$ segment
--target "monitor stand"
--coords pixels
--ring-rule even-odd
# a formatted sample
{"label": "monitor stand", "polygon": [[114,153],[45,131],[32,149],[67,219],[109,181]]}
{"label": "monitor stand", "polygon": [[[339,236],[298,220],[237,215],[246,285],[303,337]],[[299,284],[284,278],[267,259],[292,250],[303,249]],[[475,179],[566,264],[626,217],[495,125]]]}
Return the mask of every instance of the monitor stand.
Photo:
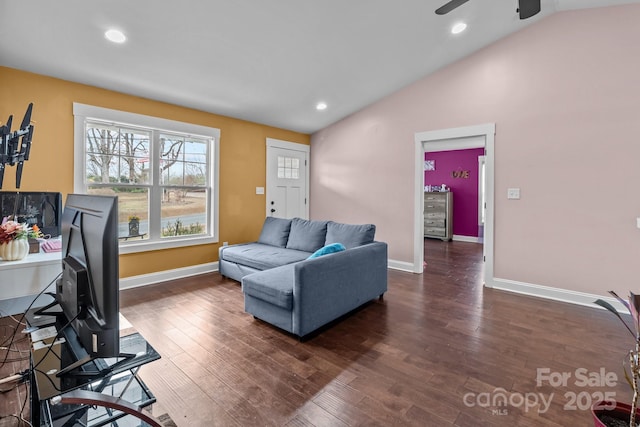
{"label": "monitor stand", "polygon": [[[136,357],[136,354],[120,353],[118,358],[122,360],[110,365],[105,364],[104,362],[100,363],[103,359],[90,356],[87,356],[67,366],[56,373],[57,377],[68,375],[69,376],[94,376],[103,375],[114,369],[116,369],[121,365],[125,364],[131,359]],[[102,365],[105,367],[95,370],[77,370],[81,367],[94,361],[96,366]]]}
{"label": "monitor stand", "polygon": [[[111,364],[106,363],[104,358],[96,357],[91,356],[79,342],[78,336],[72,327],[66,327],[61,333],[69,347],[74,357],[74,361],[57,372],[55,376],[60,377],[66,375],[77,377],[86,376],[90,377],[103,375],[125,363],[136,356],[136,354],[124,353],[120,353],[117,358],[121,360]],[[61,307],[56,300],[46,306],[29,310],[26,314],[27,323],[30,328],[38,329],[43,327],[55,325],[56,328],[60,327],[61,319],[66,319]],[[80,369],[84,366],[93,362],[94,369]]]}
{"label": "monitor stand", "polygon": [[[136,356],[136,354],[122,353],[118,354],[118,359],[123,359],[109,365],[104,358],[91,356],[80,343],[76,333],[72,327],[64,329],[62,333],[76,361],[66,366],[56,373],[57,378],[65,375],[78,377],[81,376],[96,376],[103,375],[123,364]],[[82,367],[93,362],[94,369],[82,369]]]}
{"label": "monitor stand", "polygon": [[52,293],[46,293],[54,297],[54,301],[43,307],[31,309],[26,313],[27,324],[32,328],[39,328],[56,324],[57,319],[63,314],[62,309]]}

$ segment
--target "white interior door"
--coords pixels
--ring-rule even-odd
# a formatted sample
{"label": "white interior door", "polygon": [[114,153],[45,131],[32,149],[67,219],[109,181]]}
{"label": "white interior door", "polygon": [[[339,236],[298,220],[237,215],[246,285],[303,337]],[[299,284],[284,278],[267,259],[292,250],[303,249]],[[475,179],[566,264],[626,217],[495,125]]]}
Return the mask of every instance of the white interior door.
{"label": "white interior door", "polygon": [[309,146],[271,139],[267,139],[266,202],[266,215],[282,218],[289,218],[298,217],[308,219],[308,164]]}

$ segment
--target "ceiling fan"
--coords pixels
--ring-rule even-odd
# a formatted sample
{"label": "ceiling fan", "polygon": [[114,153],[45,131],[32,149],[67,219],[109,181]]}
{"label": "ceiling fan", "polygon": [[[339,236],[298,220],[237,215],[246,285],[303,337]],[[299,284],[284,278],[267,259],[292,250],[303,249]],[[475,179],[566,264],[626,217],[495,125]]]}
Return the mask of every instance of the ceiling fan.
{"label": "ceiling fan", "polygon": [[[520,19],[526,19],[540,12],[541,8],[540,4],[542,0],[518,0],[518,7],[517,12],[519,13]],[[448,13],[470,0],[451,0],[436,10],[435,13],[439,15],[443,15]]]}

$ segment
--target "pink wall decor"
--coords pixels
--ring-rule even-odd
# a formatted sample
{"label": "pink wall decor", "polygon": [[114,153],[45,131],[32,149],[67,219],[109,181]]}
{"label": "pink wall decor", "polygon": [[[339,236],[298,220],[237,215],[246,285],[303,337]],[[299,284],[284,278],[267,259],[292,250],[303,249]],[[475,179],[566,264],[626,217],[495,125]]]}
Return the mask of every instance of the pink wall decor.
{"label": "pink wall decor", "polygon": [[484,148],[434,152],[425,153],[425,160],[435,160],[436,167],[434,171],[424,171],[424,185],[439,186],[444,183],[453,193],[453,234],[459,236],[478,237],[478,185],[479,177],[478,156],[484,155]]}

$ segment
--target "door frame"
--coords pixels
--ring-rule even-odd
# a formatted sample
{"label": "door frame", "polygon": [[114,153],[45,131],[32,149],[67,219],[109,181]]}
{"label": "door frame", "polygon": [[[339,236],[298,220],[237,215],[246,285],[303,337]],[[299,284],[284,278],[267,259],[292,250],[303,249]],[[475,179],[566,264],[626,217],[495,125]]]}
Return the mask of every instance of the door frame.
{"label": "door frame", "polygon": [[[484,222],[483,218],[485,215],[485,206],[483,206],[483,200],[485,199],[484,190],[484,185],[487,185],[483,181],[482,177],[483,167],[486,174],[486,155],[478,156],[478,172],[479,176],[478,185],[478,225],[483,227],[484,231]],[[486,200],[484,204],[486,206]]]}
{"label": "door frame", "polygon": [[310,176],[309,172],[310,158],[310,146],[308,145],[281,140],[270,138],[266,138],[266,149],[265,153],[266,157],[265,184],[266,188],[265,195],[265,215],[269,217],[269,197],[270,179],[268,171],[270,170],[271,163],[269,152],[269,148],[277,148],[301,152],[305,153],[306,164],[305,165],[305,195],[306,199],[305,208],[305,219],[309,219],[309,207],[310,203],[309,184],[309,180]]}
{"label": "door frame", "polygon": [[[415,133],[415,165],[414,216],[414,272],[419,274],[423,272],[424,266],[424,239],[423,235],[424,221],[424,162],[425,152],[485,147],[485,198],[486,204],[483,252],[484,266],[484,283],[486,287],[493,287],[494,283],[494,182],[494,162],[495,122],[480,125],[421,132]],[[483,142],[480,138],[470,143],[460,138],[483,137]]]}

